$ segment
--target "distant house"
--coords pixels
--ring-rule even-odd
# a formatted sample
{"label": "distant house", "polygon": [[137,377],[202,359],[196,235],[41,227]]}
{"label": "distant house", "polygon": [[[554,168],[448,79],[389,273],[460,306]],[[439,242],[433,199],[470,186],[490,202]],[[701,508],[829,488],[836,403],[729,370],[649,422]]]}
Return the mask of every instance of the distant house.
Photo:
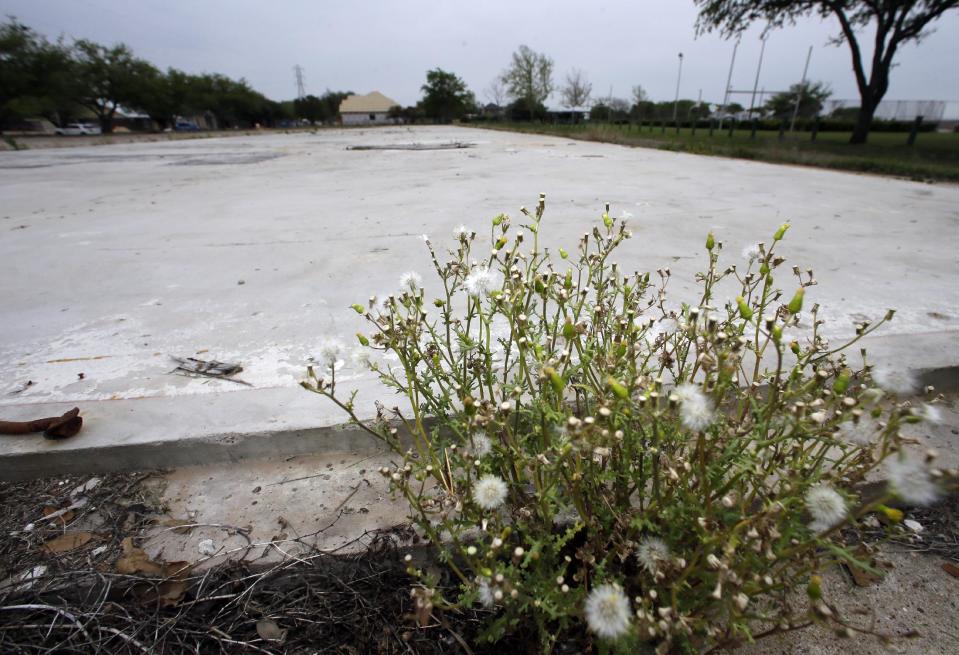
{"label": "distant house", "polygon": [[366,125],[385,124],[395,122],[389,115],[391,108],[400,104],[376,91],[364,95],[350,95],[341,102],[339,110],[344,125]]}
{"label": "distant house", "polygon": [[590,108],[582,107],[547,108],[547,119],[551,122],[556,123],[577,124],[589,120],[590,112]]}

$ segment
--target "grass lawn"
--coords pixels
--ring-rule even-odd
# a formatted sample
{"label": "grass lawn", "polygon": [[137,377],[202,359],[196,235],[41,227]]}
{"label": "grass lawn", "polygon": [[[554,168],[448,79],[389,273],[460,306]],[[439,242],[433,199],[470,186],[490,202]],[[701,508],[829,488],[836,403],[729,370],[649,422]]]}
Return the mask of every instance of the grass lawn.
{"label": "grass lawn", "polygon": [[780,163],[806,165],[904,177],[911,179],[959,182],[959,133],[920,132],[914,146],[906,146],[907,133],[871,133],[866,145],[849,145],[849,132],[820,132],[813,143],[808,132],[787,133],[781,142],[778,131],[758,131],[753,139],[748,129],[737,129],[730,137],[727,129],[717,130],[710,136],[708,127],[699,127],[693,135],[691,128],[682,128],[677,135],[676,127],[668,127],[663,134],[661,127],[601,124],[561,125],[522,123],[484,123],[471,126],[559,136],[570,138],[709,155],[749,159]]}

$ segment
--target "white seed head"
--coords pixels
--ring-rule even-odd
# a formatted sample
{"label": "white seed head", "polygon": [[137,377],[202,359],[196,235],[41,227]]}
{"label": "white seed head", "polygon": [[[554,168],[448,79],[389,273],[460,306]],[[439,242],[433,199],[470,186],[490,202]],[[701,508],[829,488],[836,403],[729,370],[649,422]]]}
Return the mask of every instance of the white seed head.
{"label": "white seed head", "polygon": [[876,366],[872,371],[872,377],[876,384],[882,389],[887,392],[902,395],[908,395],[916,392],[919,386],[917,379],[910,371],[884,364]]}
{"label": "white seed head", "polygon": [[714,414],[711,402],[698,385],[687,383],[678,385],[673,393],[677,398],[680,404],[679,410],[682,424],[690,430],[699,431],[705,430],[713,422]]}
{"label": "white seed head", "polygon": [[473,501],[482,508],[488,510],[495,509],[505,501],[508,491],[506,483],[500,478],[491,474],[487,474],[480,478],[475,484],[473,490]]}
{"label": "white seed head", "polygon": [[846,441],[861,445],[871,445],[875,436],[880,428],[878,421],[868,414],[864,414],[856,421],[848,421],[841,424],[839,430],[839,436]]}
{"label": "white seed head", "polygon": [[588,627],[601,638],[608,639],[616,639],[626,634],[630,628],[631,612],[628,599],[621,589],[617,585],[609,584],[603,584],[593,588],[587,597],[585,607],[585,614]]}
{"label": "white seed head", "polygon": [[319,346],[319,352],[323,362],[331,367],[335,365],[343,349],[343,344],[337,339],[331,338],[321,342]]}
{"label": "white seed head", "polygon": [[823,532],[842,522],[846,518],[847,510],[845,501],[837,491],[828,485],[819,483],[808,490],[805,497],[806,506],[813,520],[809,527],[815,532]]}
{"label": "white seed head", "polygon": [[888,458],[885,463],[886,472],[893,492],[907,503],[923,506],[933,504],[940,496],[940,492],[925,463],[917,456],[910,452],[903,451]]}
{"label": "white seed head", "polygon": [[667,545],[662,539],[655,537],[647,536],[641,541],[636,550],[636,555],[637,559],[644,569],[652,575],[658,570],[660,563],[668,561],[670,555],[670,551]]}
{"label": "white seed head", "polygon": [[492,270],[485,266],[474,268],[469,274],[464,281],[464,285],[469,295],[478,297],[487,295],[501,284],[501,277],[498,271]]}

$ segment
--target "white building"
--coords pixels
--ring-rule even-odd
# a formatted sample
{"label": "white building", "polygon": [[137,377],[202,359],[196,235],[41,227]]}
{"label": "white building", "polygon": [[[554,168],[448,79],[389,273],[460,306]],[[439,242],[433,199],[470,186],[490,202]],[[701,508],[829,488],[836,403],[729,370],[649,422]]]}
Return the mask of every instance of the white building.
{"label": "white building", "polygon": [[366,95],[350,95],[342,101],[339,110],[344,125],[366,125],[385,124],[393,122],[388,115],[390,109],[400,104],[378,92],[374,91]]}

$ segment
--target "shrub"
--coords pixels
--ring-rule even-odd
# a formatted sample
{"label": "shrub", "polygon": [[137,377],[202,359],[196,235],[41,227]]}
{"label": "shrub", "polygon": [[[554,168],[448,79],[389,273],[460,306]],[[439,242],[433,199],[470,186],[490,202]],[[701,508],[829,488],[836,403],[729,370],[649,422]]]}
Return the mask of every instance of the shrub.
{"label": "shrub", "polygon": [[[934,414],[934,406],[898,403],[876,384],[898,393],[915,391],[915,380],[888,370],[854,369],[844,352],[893,316],[858,325],[855,336],[840,344],[827,344],[816,304],[806,309],[805,291],[816,284],[812,272],[793,267],[797,291],[785,297],[775,284],[786,260],[776,252],[789,225],[743,253],[742,265],[720,266],[721,242],[707,236],[707,269],[696,277],[701,291],[693,304],[673,304],[666,292],[671,272],[627,273],[611,256],[631,232],[608,209],[572,253],[540,247],[545,205],[542,195],[534,212],[524,210],[520,226],[504,214],[491,221],[491,250],[480,249],[475,233],[462,226],[447,260],[426,240],[441,292],[430,300],[417,273],[404,274],[398,294],[352,307],[369,322],[371,335],[359,334],[362,361],[404,399],[405,409],[379,406],[375,423],[363,426],[402,456],[401,464],[380,470],[409,504],[412,519],[460,584],[453,590],[440,588],[434,567],[411,567],[421,620],[433,611],[481,604],[490,610],[484,637],[493,640],[520,630],[537,636],[541,649],[550,651],[559,638],[586,634],[604,648],[631,653],[643,642],[661,652],[703,651],[818,622],[855,631],[827,601],[818,573],[836,561],[868,569],[844,544],[838,531],[871,511],[901,516],[884,505],[895,491],[912,501],[932,502],[938,487],[920,459],[906,450],[899,426]],[[326,349],[323,370],[310,369],[304,387],[332,399],[358,424],[353,395],[338,394],[335,349]],[[895,489],[867,502],[860,498],[856,486],[888,457]],[[719,290],[733,290],[733,300],[719,301]],[[810,600],[797,603],[796,591],[805,589]]]}

